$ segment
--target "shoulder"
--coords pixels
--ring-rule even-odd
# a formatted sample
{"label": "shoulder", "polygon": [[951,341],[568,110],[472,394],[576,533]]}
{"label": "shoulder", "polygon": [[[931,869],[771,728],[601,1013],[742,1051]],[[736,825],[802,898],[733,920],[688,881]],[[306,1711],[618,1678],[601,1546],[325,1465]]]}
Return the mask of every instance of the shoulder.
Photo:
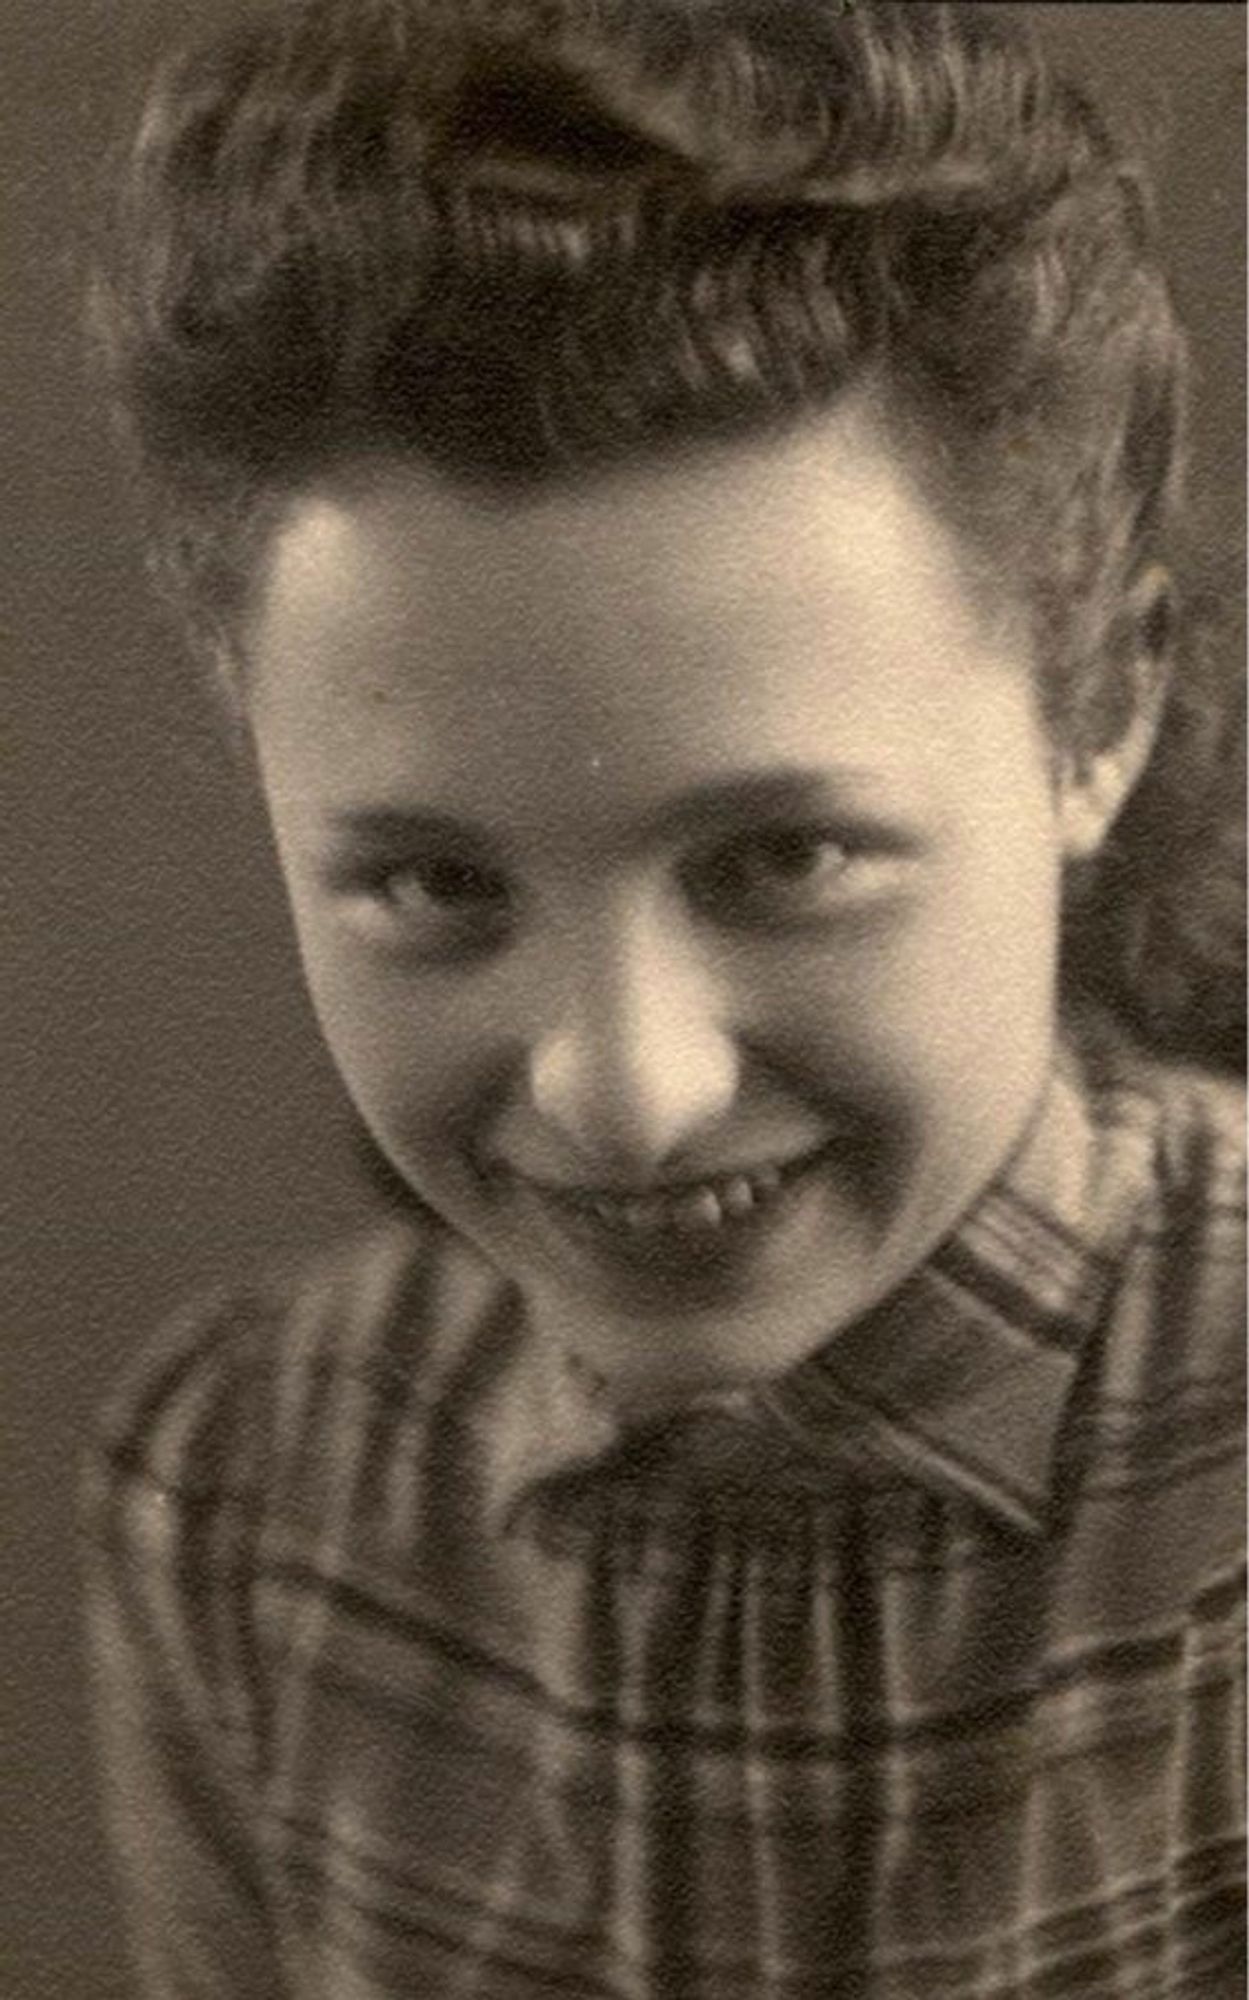
{"label": "shoulder", "polygon": [[1246,1105],[1244,1085],[1237,1079],[1190,1066],[1171,1066],[1152,1064],[1149,1084],[1159,1108],[1158,1141],[1158,1184],[1160,1201],[1169,1209],[1192,1214],[1199,1226],[1227,1222],[1243,1225],[1245,1213],[1246,1142]]}
{"label": "shoulder", "polygon": [[184,1729],[235,1773],[259,1769],[272,1670],[287,1646],[281,1577],[358,1572],[378,1549],[400,1548],[409,1560],[413,1541],[394,1518],[393,1494],[405,1485],[387,1476],[399,1437],[405,1471],[433,1458],[429,1427],[467,1377],[502,1283],[458,1238],[417,1216],[394,1220],[317,1257],[204,1293],[180,1311],[136,1354],[101,1415],[79,1484],[85,1612],[103,1706],[129,1760],[165,1756]]}
{"label": "shoulder", "polygon": [[84,1498],[89,1520],[96,1525],[116,1489],[140,1487],[184,1509],[218,1504],[258,1514],[291,1468],[348,1421],[350,1404],[384,1386],[410,1403],[437,1397],[437,1377],[452,1371],[498,1281],[458,1239],[420,1215],[388,1220],[313,1257],[259,1270],[251,1279],[216,1285],[190,1300],[148,1339],[130,1361],[99,1415],[89,1457]]}
{"label": "shoulder", "polygon": [[1150,1520],[1158,1507],[1188,1524],[1192,1551],[1224,1521],[1235,1547],[1241,1531],[1245,1351],[1245,1101],[1239,1081],[1199,1067],[1159,1060],[1124,1042],[1105,1040],[1091,1049],[1087,1071],[1094,1128],[1121,1185],[1130,1191],[1126,1226],[1113,1245],[1108,1312],[1100,1336],[1088,1350],[1077,1402],[1080,1430],[1095,1459],[1094,1484],[1104,1505],[1120,1505],[1128,1495]]}
{"label": "shoulder", "polygon": [[1135,1242],[1152,1246],[1160,1259],[1165,1255],[1173,1273],[1200,1283],[1220,1272],[1242,1277],[1246,1204],[1246,1106],[1244,1085],[1238,1078],[1199,1066],[1155,1057],[1126,1041],[1106,1038],[1090,1046],[1087,1071],[1094,1121],[1101,1132],[1134,1156],[1140,1197]]}

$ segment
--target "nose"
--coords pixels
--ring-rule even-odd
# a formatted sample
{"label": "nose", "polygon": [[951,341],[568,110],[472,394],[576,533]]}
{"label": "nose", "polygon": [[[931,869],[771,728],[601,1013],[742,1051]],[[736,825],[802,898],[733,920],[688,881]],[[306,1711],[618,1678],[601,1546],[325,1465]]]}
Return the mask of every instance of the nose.
{"label": "nose", "polygon": [[621,1176],[650,1177],[728,1109],[738,1090],[738,1059],[716,983],[690,940],[667,929],[656,912],[583,942],[576,978],[553,1025],[536,1039],[530,1055],[530,1091],[537,1113],[597,1169]]}

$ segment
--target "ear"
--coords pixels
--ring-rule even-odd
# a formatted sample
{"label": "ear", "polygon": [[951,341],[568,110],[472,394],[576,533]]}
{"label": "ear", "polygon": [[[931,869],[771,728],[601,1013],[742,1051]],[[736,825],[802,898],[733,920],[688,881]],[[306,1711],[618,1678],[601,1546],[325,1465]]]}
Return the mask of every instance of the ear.
{"label": "ear", "polygon": [[1172,630],[1172,592],[1169,574],[1156,564],[1141,574],[1130,593],[1121,617],[1129,640],[1118,680],[1114,733],[1100,750],[1065,754],[1059,766],[1059,818],[1065,856],[1070,861],[1086,860],[1097,851],[1144,770],[1154,743],[1167,690]]}

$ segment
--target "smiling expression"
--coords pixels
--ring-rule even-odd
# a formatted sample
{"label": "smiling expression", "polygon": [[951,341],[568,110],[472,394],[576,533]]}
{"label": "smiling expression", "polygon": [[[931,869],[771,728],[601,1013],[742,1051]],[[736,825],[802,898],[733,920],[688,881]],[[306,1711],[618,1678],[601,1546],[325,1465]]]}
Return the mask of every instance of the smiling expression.
{"label": "smiling expression", "polygon": [[419,1194],[521,1285],[535,1318],[640,1407],[791,1365],[895,1286],[954,1224],[1015,1144],[1036,1101],[1050,1053],[1064,820],[1020,626],[987,592],[864,408],[850,404],[789,436],[518,497],[473,495],[396,456],[343,463],[293,497],[271,542],[248,636],[250,722],[313,1000],[348,1089],[379,1142]]}

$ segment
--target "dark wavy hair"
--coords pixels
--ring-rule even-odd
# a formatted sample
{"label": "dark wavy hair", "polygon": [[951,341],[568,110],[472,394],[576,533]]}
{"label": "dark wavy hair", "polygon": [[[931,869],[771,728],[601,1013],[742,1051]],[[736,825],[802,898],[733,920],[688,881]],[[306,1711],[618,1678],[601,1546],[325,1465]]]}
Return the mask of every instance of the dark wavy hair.
{"label": "dark wavy hair", "polygon": [[836,0],[285,0],[167,67],[152,86],[93,297],[120,425],[142,484],[154,568],[202,651],[239,664],[241,616],[271,505],[333,455],[374,445],[407,450],[456,479],[499,486],[568,479],[613,462],[794,423],[862,382],[879,391],[899,439],[916,441],[940,502],[1032,616],[1041,710],[1057,746],[1080,759],[1111,741],[1131,708],[1143,659],[1169,674],[1152,761],[1093,870],[1069,885],[1065,980],[1113,1005],[1157,1046],[1239,1062],[1242,959],[1231,680],[1208,636],[1180,544],[1186,363],[1141,177],[1078,90],[1053,73],[1031,36],[991,9]]}

